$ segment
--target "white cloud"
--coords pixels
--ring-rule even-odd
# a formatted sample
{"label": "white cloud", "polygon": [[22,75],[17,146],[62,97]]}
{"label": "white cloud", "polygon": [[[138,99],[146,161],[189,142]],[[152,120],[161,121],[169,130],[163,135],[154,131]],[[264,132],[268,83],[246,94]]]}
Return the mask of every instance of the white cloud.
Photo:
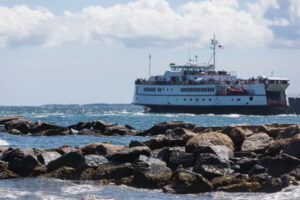
{"label": "white cloud", "polygon": [[[0,46],[37,45],[49,47],[54,46],[61,45],[65,43],[76,43],[83,44],[100,43],[123,45],[131,47],[146,47],[150,46],[180,48],[189,47],[205,47],[214,32],[223,45],[233,45],[246,47],[257,46],[266,46],[274,41],[274,35],[270,25],[278,25],[285,26],[289,25],[289,21],[282,19],[277,19],[273,21],[264,18],[264,15],[269,8],[280,9],[276,0],[260,0],[254,4],[249,4],[249,10],[240,10],[239,5],[237,0],[208,0],[197,2],[190,2],[183,4],[175,9],[171,8],[167,0],[138,0],[124,4],[119,4],[106,8],[99,6],[92,6],[84,8],[79,12],[75,13],[67,10],[61,15],[56,16],[48,10],[44,8],[29,8],[26,6],[16,6],[11,8],[0,6]],[[297,0],[290,0],[297,2]],[[294,13],[297,11],[290,11]]]}

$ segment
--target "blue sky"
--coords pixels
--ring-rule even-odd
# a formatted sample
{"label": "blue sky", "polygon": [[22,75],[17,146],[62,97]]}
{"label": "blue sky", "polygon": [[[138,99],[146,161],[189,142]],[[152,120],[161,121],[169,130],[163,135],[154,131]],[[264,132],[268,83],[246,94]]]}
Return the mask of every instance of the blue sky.
{"label": "blue sky", "polygon": [[0,105],[38,105],[59,103],[63,104],[74,103],[82,104],[87,103],[131,103],[132,99],[135,79],[139,77],[148,77],[148,55],[152,54],[152,74],[160,74],[167,70],[170,62],[182,64],[196,54],[202,62],[207,62],[211,53],[208,47],[211,36],[215,33],[220,43],[224,45],[226,49],[217,51],[217,69],[236,71],[238,75],[244,78],[260,75],[270,75],[273,70],[274,76],[289,77],[291,85],[288,90],[288,94],[299,94],[300,78],[300,66],[299,62],[300,48],[300,0],[250,0],[246,1],[228,0],[204,0],[200,1],[166,0],[138,0],[132,1],[126,0],[67,0],[63,1],[51,0],[0,0],[0,65],[2,76],[0,80]]}

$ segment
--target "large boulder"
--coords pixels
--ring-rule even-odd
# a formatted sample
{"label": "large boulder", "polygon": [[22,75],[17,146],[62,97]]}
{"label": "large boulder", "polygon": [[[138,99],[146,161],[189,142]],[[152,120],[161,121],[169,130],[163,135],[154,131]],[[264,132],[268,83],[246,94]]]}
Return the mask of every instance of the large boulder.
{"label": "large boulder", "polygon": [[222,129],[222,133],[224,133],[228,135],[232,140],[234,142],[235,148],[235,149],[239,150],[244,141],[246,137],[245,129],[244,131],[242,128],[234,126],[227,126],[223,131]]}
{"label": "large boulder", "polygon": [[284,147],[283,152],[290,155],[295,157],[300,158],[300,134],[296,134],[291,140],[289,144],[288,144]]}
{"label": "large boulder", "polygon": [[177,171],[174,175],[174,181],[172,187],[174,189],[175,193],[183,194],[192,193],[198,193],[209,192],[213,190],[213,186],[212,183],[205,178],[200,174],[195,173],[187,170],[179,170],[181,171]]}
{"label": "large boulder", "polygon": [[107,127],[104,131],[103,134],[109,136],[128,135],[134,135],[135,133],[135,131],[126,127],[126,126],[121,125],[117,124],[115,124],[115,125]]}
{"label": "large boulder", "polygon": [[175,150],[171,151],[167,161],[168,168],[169,166],[174,172],[178,167],[179,166],[183,166],[181,167],[186,168],[194,166],[195,161],[192,153],[188,153],[183,151],[182,151]]}
{"label": "large boulder", "polygon": [[85,167],[88,168],[94,168],[106,163],[108,163],[108,161],[105,157],[98,155],[85,155],[84,157],[85,163]]}
{"label": "large boulder", "polygon": [[191,130],[195,127],[195,125],[194,123],[190,123],[181,121],[172,121],[168,122],[164,122],[156,124],[152,127],[149,129],[145,131],[140,133],[139,135],[154,135],[165,134],[168,129],[183,128]]}
{"label": "large boulder", "polygon": [[295,158],[295,157],[284,154],[280,157],[275,157],[271,158],[269,162],[266,164],[268,164],[267,166],[265,165],[267,168],[267,173],[274,177],[278,177],[284,174],[288,173],[297,166],[300,165],[300,159]]}
{"label": "large boulder", "polygon": [[193,137],[189,140],[188,141],[186,145],[186,151],[188,152],[192,152],[198,148],[201,147],[217,145],[224,145],[228,147],[232,150],[234,150],[233,143],[229,136],[226,135],[221,133],[215,132],[209,132],[207,133],[199,134]]}
{"label": "large boulder", "polygon": [[293,125],[287,128],[281,133],[279,137],[282,139],[283,138],[290,138],[299,133],[300,133],[300,125]]}
{"label": "large boulder", "polygon": [[20,149],[16,148],[18,149],[14,149],[6,151],[2,156],[2,160],[8,162],[8,169],[14,172],[19,175],[24,177],[29,175],[38,164],[39,163],[35,154],[34,150],[30,148],[28,149]]}
{"label": "large boulder", "polygon": [[261,133],[254,134],[247,138],[245,140],[242,145],[241,150],[244,151],[250,151],[258,153],[260,152],[264,152],[267,147],[274,141],[268,134],[260,132]]}
{"label": "large boulder", "polygon": [[280,139],[276,140],[272,143],[269,146],[265,152],[265,155],[271,156],[275,156],[279,154],[284,148],[290,144],[292,138],[286,138],[284,139]]}
{"label": "large boulder", "polygon": [[48,163],[60,157],[62,155],[57,152],[53,151],[46,151],[44,152],[43,152],[37,156],[38,159],[41,164],[49,165],[48,164]]}
{"label": "large boulder", "polygon": [[227,162],[229,162],[229,158],[230,159],[234,157],[233,151],[231,149],[224,145],[213,145],[215,146],[210,146],[198,147],[193,153],[195,158],[196,158],[203,153],[211,153],[216,155],[221,159]]}
{"label": "large boulder", "polygon": [[47,166],[48,171],[52,171],[60,168],[65,166],[66,167],[70,167],[75,169],[79,171],[83,170],[85,166],[85,160],[81,153],[79,152],[70,152],[56,159],[49,162]]}
{"label": "large boulder", "polygon": [[161,135],[151,139],[143,142],[145,145],[152,149],[157,149],[165,147],[181,146],[185,146],[186,142],[191,138],[195,136],[196,134],[191,131],[187,129],[181,128],[174,128],[176,129],[171,129],[167,130],[165,135]]}
{"label": "large boulder", "polygon": [[134,177],[132,181],[132,184],[137,187],[150,188],[160,188],[165,185],[167,185],[171,178],[171,169],[169,169],[166,165],[166,163],[158,159],[153,158],[149,158],[143,155],[141,155],[135,164]]}
{"label": "large boulder", "polygon": [[83,155],[95,154],[99,155],[108,156],[113,154],[117,152],[123,148],[123,146],[110,144],[108,143],[99,143],[93,142],[95,143],[86,144],[88,145],[80,146],[79,148],[81,151]]}
{"label": "large boulder", "polygon": [[201,153],[198,157],[196,161],[195,165],[193,169],[194,172],[202,174],[205,177],[209,179],[212,179],[216,177],[223,176],[232,172],[230,168],[230,164],[216,155],[211,153]]}
{"label": "large boulder", "polygon": [[122,162],[120,163],[129,162],[133,162],[137,159],[138,159],[140,155],[143,155],[150,156],[151,152],[151,151],[148,147],[144,146],[136,146],[138,147],[133,147],[129,148],[125,147],[121,149],[117,152],[109,156],[107,156],[108,160],[116,162]]}

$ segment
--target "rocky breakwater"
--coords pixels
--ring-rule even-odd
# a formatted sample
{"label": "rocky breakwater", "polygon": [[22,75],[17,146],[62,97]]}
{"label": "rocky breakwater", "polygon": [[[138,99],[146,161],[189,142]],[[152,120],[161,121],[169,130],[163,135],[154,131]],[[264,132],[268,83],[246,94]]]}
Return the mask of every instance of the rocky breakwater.
{"label": "rocky breakwater", "polygon": [[141,131],[138,135],[156,135],[144,142],[132,141],[128,145],[122,146],[96,142],[79,147],[65,146],[49,149],[36,149],[32,148],[24,149],[0,147],[0,179],[23,177],[48,177],[72,180],[93,180],[104,184],[108,183],[123,184],[140,188],[161,189],[165,192],[185,194],[215,191],[238,192],[276,192],[292,184],[297,184],[300,179],[300,125],[276,124],[266,126],[256,125],[246,125],[219,127],[199,127],[192,123],[178,122],[164,122],[153,126],[150,130]]}
{"label": "rocky breakwater", "polygon": [[31,120],[27,120],[23,117],[8,117],[4,118],[0,118],[0,125],[3,125],[4,127],[2,131],[11,134],[17,135],[38,136],[48,136],[81,134],[82,135],[107,135],[111,136],[115,135],[135,135],[140,133],[132,127],[128,125],[124,125],[108,123],[100,120],[96,120],[87,122],[80,122],[77,124],[68,126],[68,127],[59,126],[55,124],[47,122],[40,122],[42,121],[32,122]]}

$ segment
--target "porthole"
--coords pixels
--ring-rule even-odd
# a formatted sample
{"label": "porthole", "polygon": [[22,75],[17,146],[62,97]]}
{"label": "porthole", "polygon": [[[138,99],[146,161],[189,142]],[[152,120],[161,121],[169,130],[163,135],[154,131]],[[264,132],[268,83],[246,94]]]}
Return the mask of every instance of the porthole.
{"label": "porthole", "polygon": [[202,100],[203,101],[205,101],[204,97]]}
{"label": "porthole", "polygon": [[200,99],[196,98],[196,102],[197,101]]}
{"label": "porthole", "polygon": [[238,98],[237,97],[237,101],[240,101],[242,99]]}
{"label": "porthole", "polygon": [[213,99],[209,98],[209,102],[210,101]]}
{"label": "porthole", "polygon": [[253,99],[252,95],[250,98],[249,96],[249,100],[252,101]]}
{"label": "porthole", "polygon": [[186,98],[184,98],[184,101],[186,101]]}
{"label": "porthole", "polygon": [[190,101],[192,101],[192,98],[190,98]]}

